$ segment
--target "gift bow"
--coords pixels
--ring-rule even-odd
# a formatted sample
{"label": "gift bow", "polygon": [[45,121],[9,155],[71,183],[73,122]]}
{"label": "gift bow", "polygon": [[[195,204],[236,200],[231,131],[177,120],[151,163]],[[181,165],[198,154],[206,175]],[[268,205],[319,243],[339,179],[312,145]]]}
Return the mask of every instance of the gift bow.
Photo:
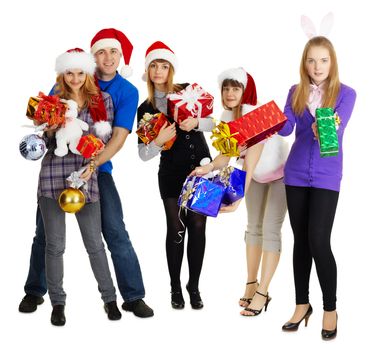
{"label": "gift bow", "polygon": [[145,113],[139,123],[139,127],[143,126],[147,126],[150,122],[155,116],[154,114],[146,113]]}
{"label": "gift bow", "polygon": [[224,167],[221,171],[220,169],[219,176],[219,178],[222,183],[227,187],[231,186],[230,185],[230,178],[231,174],[234,170],[234,167],[230,166],[226,166],[228,167]]}
{"label": "gift bow", "polygon": [[233,136],[239,133],[238,132],[231,134],[230,129],[228,124],[224,122],[220,122],[212,131],[211,138],[216,140],[211,144],[224,155],[231,157],[235,156],[239,156],[238,143],[237,138],[236,140]]}
{"label": "gift bow", "polygon": [[185,225],[181,218],[181,214],[182,208],[187,209],[186,207],[188,202],[192,197],[194,192],[195,192],[194,185],[194,180],[188,180],[186,184],[186,189],[185,187],[184,193],[181,194],[181,202],[178,214],[178,218],[182,226],[182,230],[178,231],[179,241],[174,241],[175,243],[180,244],[183,240],[183,235],[185,231]]}
{"label": "gift bow", "polygon": [[86,169],[86,167],[83,167],[77,171],[72,172],[69,177],[66,178],[66,180],[71,184],[68,186],[76,189],[78,189],[84,185],[83,189],[87,190],[87,182],[81,178],[80,177],[82,174]]}
{"label": "gift bow", "polygon": [[195,192],[194,185],[194,180],[191,180],[187,182],[185,191],[184,192],[181,196],[182,200],[181,203],[181,207],[186,207],[188,202],[192,197],[194,192]]}
{"label": "gift bow", "polygon": [[[182,105],[186,104],[186,109],[194,116],[200,117],[202,112],[202,104],[198,100],[207,92],[197,85],[195,86],[189,85],[183,90],[179,93],[174,93],[167,96],[171,100],[182,100],[175,104],[174,119],[176,120],[178,116],[178,110]],[[211,105],[206,107],[209,109],[213,106],[213,102]],[[199,109],[196,111],[195,106]]]}
{"label": "gift bow", "polygon": [[[50,125],[54,124],[59,122],[57,116],[62,115],[65,110],[66,106],[60,99],[58,95],[50,95],[48,96],[39,91],[38,97],[40,100],[32,98],[29,101],[30,104],[34,109],[36,111],[30,115],[34,119],[38,121],[43,120],[43,117],[46,112],[50,113],[51,122]],[[63,120],[64,123],[64,117]]]}

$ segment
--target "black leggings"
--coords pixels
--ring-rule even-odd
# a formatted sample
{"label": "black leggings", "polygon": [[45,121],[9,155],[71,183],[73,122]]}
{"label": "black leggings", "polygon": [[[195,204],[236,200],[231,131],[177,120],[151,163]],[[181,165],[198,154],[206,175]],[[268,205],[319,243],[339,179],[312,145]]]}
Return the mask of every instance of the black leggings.
{"label": "black leggings", "polygon": [[291,225],[294,235],[293,265],[296,295],[296,304],[307,304],[309,301],[309,281],[312,264],[312,257],[315,262],[317,274],[323,295],[324,311],[334,311],[336,306],[337,270],[336,263],[330,245],[330,238],[338,200],[339,192],[330,190],[315,188],[290,186],[286,185],[286,191],[288,210]]}
{"label": "black leggings", "polygon": [[[171,282],[171,287],[172,291],[180,291],[181,287],[180,274],[184,252],[185,230],[180,222],[178,217],[179,207],[177,204],[179,198],[167,198],[163,200],[166,215],[167,225],[166,250],[168,266]],[[187,255],[189,270],[189,278],[188,285],[190,290],[197,290],[204,256],[205,246],[205,242],[206,216],[201,215],[188,210],[186,214],[182,208],[181,215],[181,219],[187,229],[188,233]],[[179,231],[184,231],[179,235]]]}

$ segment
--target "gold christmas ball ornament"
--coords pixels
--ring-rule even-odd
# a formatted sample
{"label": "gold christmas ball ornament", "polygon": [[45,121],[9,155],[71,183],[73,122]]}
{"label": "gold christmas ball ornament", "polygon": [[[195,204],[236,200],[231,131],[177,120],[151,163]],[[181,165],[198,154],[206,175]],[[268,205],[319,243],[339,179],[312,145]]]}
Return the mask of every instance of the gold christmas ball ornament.
{"label": "gold christmas ball ornament", "polygon": [[82,191],[78,189],[73,188],[70,188],[63,190],[58,199],[58,201],[60,208],[64,211],[68,213],[75,213],[79,211],[85,204],[85,197]]}

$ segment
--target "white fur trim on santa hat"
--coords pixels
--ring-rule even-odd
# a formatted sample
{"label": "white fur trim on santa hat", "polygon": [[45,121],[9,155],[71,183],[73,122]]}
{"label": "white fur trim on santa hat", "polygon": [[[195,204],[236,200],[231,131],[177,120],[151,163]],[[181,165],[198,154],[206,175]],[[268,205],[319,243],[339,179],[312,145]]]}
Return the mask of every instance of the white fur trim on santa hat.
{"label": "white fur trim on santa hat", "polygon": [[160,59],[168,61],[173,67],[175,72],[177,71],[177,67],[178,65],[176,57],[174,53],[167,49],[156,49],[149,52],[145,59],[145,69],[147,70],[151,62],[155,60]]}
{"label": "white fur trim on santa hat", "polygon": [[104,140],[112,131],[112,128],[109,122],[105,121],[99,121],[94,124],[95,134],[99,137]]}
{"label": "white fur trim on santa hat", "polygon": [[124,78],[127,78],[131,76],[133,72],[133,69],[128,65],[126,65],[122,67],[120,71],[120,75]]}
{"label": "white fur trim on santa hat", "polygon": [[94,54],[98,51],[102,49],[109,48],[115,48],[117,49],[122,53],[121,43],[116,39],[112,38],[108,38],[104,39],[101,39],[95,42],[93,46],[91,48],[91,53]]}
{"label": "white fur trim on santa hat", "polygon": [[226,79],[230,79],[235,80],[243,84],[244,88],[246,88],[247,82],[247,76],[246,71],[242,68],[234,68],[226,70],[219,75],[218,80],[219,86],[221,87],[224,80]]}
{"label": "white fur trim on santa hat", "polygon": [[81,69],[85,72],[91,75],[95,74],[96,64],[94,58],[91,54],[84,52],[73,51],[71,52],[66,52],[57,57],[55,67],[56,72],[60,74],[64,73],[68,70],[73,69]]}

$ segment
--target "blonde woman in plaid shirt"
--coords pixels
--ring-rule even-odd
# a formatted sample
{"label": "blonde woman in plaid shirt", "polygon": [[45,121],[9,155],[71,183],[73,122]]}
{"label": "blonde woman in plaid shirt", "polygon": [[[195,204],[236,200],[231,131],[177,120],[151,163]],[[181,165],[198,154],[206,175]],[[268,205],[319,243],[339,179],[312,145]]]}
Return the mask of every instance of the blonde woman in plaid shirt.
{"label": "blonde woman in plaid shirt", "polygon": [[[88,167],[81,176],[87,181],[88,187],[85,191],[86,204],[80,211],[75,214],[90,261],[92,270],[97,281],[99,290],[109,319],[114,320],[120,319],[121,315],[116,303],[116,295],[107,260],[101,236],[101,218],[96,171],[94,172],[89,166],[88,161],[80,155],[71,152],[60,158],[53,153],[56,145],[55,135],[56,127],[54,126],[45,132],[48,137],[48,151],[42,161],[38,189],[38,201],[44,223],[46,239],[46,271],[48,290],[53,308],[51,316],[51,324],[62,327],[66,321],[64,310],[65,308],[66,294],[63,288],[63,255],[65,248],[65,214],[61,209],[57,201],[60,194],[67,186],[66,178],[73,172],[84,166]],[[74,100],[78,105],[78,118],[86,122],[89,126],[88,133],[101,134],[100,124],[105,126],[105,133],[111,129],[105,121],[112,122],[113,118],[113,104],[109,94],[101,93],[95,81],[94,74],[96,65],[93,56],[80,49],[74,49],[66,52],[58,57],[56,63],[57,83],[53,91],[61,98]],[[103,136],[105,143],[111,135]]]}

